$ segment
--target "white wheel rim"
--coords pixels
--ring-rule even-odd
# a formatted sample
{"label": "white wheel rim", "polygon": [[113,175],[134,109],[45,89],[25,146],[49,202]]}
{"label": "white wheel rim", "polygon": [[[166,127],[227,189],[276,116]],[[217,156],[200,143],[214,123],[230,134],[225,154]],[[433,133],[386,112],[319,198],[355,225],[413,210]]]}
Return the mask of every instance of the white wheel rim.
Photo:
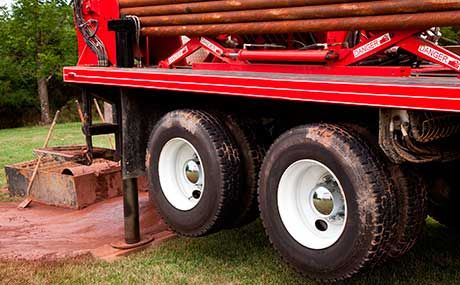
{"label": "white wheel rim", "polygon": [[337,242],[341,236],[345,228],[347,213],[347,208],[345,196],[340,182],[332,171],[326,166],[318,161],[306,159],[297,161],[292,164],[286,169],[281,178],[278,187],[277,197],[278,201],[278,210],[282,221],[289,234],[299,243],[305,247],[317,250],[328,248]]}
{"label": "white wheel rim", "polygon": [[162,191],[169,203],[178,210],[187,211],[193,209],[199,202],[203,194],[205,178],[204,169],[200,156],[192,144],[183,138],[173,138],[164,145],[161,151],[158,165],[159,173],[159,179]]}

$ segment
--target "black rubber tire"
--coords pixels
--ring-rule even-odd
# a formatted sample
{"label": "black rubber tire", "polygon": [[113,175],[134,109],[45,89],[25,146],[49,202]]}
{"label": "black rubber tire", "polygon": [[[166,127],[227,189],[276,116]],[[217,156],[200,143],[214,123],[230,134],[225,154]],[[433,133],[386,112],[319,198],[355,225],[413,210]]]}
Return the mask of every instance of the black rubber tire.
{"label": "black rubber tire", "polygon": [[457,208],[460,203],[460,186],[458,182],[457,174],[459,165],[455,163],[439,169],[438,169],[433,176],[438,176],[442,179],[438,179],[430,184],[431,190],[428,195],[428,214],[440,223],[457,233],[460,232],[460,222],[457,216]]}
{"label": "black rubber tire", "polygon": [[393,241],[389,243],[387,251],[387,256],[381,260],[381,264],[389,258],[397,258],[402,256],[410,250],[415,244],[422,233],[427,215],[427,184],[422,175],[413,167],[395,164],[389,160],[378,146],[378,138],[367,129],[356,124],[351,124],[346,126],[354,130],[362,136],[370,146],[375,146],[375,152],[380,155],[381,161],[386,163],[385,168],[389,170],[389,177],[391,177],[392,192],[395,198],[393,208],[396,217],[392,231],[394,232]]}
{"label": "black rubber tire", "polygon": [[456,207],[460,201],[460,199],[456,198],[456,206],[452,201],[447,201],[444,203],[440,203],[437,201],[429,200],[429,215],[441,224],[447,227],[451,230],[457,233],[460,233],[460,223],[455,217]]}
{"label": "black rubber tire", "polygon": [[237,228],[250,223],[259,217],[258,198],[258,177],[260,170],[266,151],[265,147],[257,141],[265,135],[259,130],[257,125],[251,121],[245,120],[244,123],[234,115],[226,114],[222,114],[222,119],[232,136],[239,149],[241,157],[241,179],[240,184],[241,188],[240,193],[239,202],[234,212],[235,213],[234,220],[227,225],[228,228]]}
{"label": "black rubber tire", "polygon": [[395,231],[394,242],[391,242],[391,247],[388,253],[388,257],[397,258],[408,252],[415,244],[422,233],[427,215],[427,184],[419,173],[413,169],[403,165],[391,165],[391,174],[395,187],[396,191],[397,207],[399,212]]}
{"label": "black rubber tire", "polygon": [[[221,122],[215,117],[205,112],[194,110],[178,110],[166,114],[156,125],[152,131],[147,149],[147,171],[150,187],[150,196],[163,220],[177,233],[187,236],[201,236],[213,233],[223,228],[233,217],[233,210],[239,198],[240,164],[240,156],[238,150],[233,141]],[[172,138],[183,138],[192,144],[200,156],[205,173],[205,185],[201,199],[193,209],[186,211],[179,210],[170,204],[163,193],[158,173],[158,162],[162,148]]]}
{"label": "black rubber tire", "polygon": [[[295,128],[287,132],[276,140],[268,152],[262,166],[259,184],[259,202],[262,220],[267,233],[274,247],[287,262],[300,273],[317,280],[326,281],[335,281],[345,279],[364,269],[374,265],[386,256],[386,249],[392,238],[392,228],[395,217],[392,207],[394,203],[388,178],[381,160],[368,145],[354,131],[350,131],[346,128],[328,124],[313,124]],[[278,212],[277,195],[279,181],[283,173],[291,164],[301,159],[313,159],[326,165],[333,171],[341,183],[345,193],[348,211],[347,222],[343,233],[337,242],[330,247],[320,250],[313,250],[305,247],[295,241],[285,228]]]}

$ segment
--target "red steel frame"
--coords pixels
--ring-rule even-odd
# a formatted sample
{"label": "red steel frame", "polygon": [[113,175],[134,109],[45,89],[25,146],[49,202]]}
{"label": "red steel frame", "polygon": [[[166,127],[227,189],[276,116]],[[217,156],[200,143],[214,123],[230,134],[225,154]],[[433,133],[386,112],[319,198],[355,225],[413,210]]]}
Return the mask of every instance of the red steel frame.
{"label": "red steel frame", "polygon": [[[389,71],[384,70],[388,67],[373,69],[376,67],[355,68],[343,68],[360,62],[392,47],[397,46],[419,57],[456,72],[460,72],[460,56],[428,41],[421,39],[418,35],[423,31],[415,30],[378,33],[367,39],[362,40],[360,44],[353,48],[343,48],[341,43],[323,50],[249,50],[241,49],[237,50],[224,47],[207,37],[193,38],[181,47],[165,60],[160,62],[159,67],[164,68],[173,68],[177,64],[182,62],[187,57],[191,55],[201,48],[205,49],[213,55],[220,61],[228,64],[239,65],[238,70],[243,71],[255,71],[252,62],[303,62],[308,65],[291,66],[291,72],[296,74],[298,69],[300,73],[350,75],[367,75],[382,74],[388,76],[410,76],[407,67],[389,67]],[[201,64],[199,63],[192,66],[197,69],[227,70],[225,65],[214,66],[208,63]],[[346,34],[342,32],[328,32],[327,37],[328,44],[333,38],[336,42],[341,37],[344,42]],[[277,68],[284,69],[284,65],[279,64],[274,66],[264,65],[268,71],[277,72]],[[323,66],[310,65],[313,63],[324,63]]]}
{"label": "red steel frame", "polygon": [[70,67],[64,69],[64,80],[70,83],[102,85],[160,90],[169,90],[204,93],[241,96],[255,98],[278,99],[352,105],[446,111],[460,112],[460,81],[456,78],[434,80],[427,78],[394,78],[350,76],[335,77],[321,76],[306,76],[285,74],[209,71],[177,70],[167,70],[155,68],[108,68],[86,67]]}
{"label": "red steel frame", "polygon": [[[447,111],[460,112],[460,81],[455,77],[436,79],[410,77],[414,73],[449,71],[457,75],[460,70],[460,56],[421,38],[419,29],[409,31],[393,31],[367,34],[356,47],[347,48],[343,45],[347,32],[340,31],[328,32],[326,36],[326,50],[250,50],[225,48],[211,38],[192,38],[155,67],[139,68],[89,67],[96,62],[95,56],[87,49],[79,34],[79,49],[80,59],[77,67],[64,68],[64,80],[69,83],[102,85],[160,90],[169,90],[242,96],[256,98],[277,99],[381,107]],[[107,30],[106,25],[109,20],[119,18],[117,0],[85,0],[86,19],[96,19],[99,24],[98,35],[106,46],[110,61],[115,64],[115,34]],[[359,66],[354,65],[394,46],[396,46],[437,65],[424,68]],[[167,70],[183,63],[185,58],[199,49],[205,49],[215,58],[210,62],[196,63],[191,66],[192,70]],[[301,64],[286,64],[293,61]],[[148,44],[156,44],[148,39]]]}

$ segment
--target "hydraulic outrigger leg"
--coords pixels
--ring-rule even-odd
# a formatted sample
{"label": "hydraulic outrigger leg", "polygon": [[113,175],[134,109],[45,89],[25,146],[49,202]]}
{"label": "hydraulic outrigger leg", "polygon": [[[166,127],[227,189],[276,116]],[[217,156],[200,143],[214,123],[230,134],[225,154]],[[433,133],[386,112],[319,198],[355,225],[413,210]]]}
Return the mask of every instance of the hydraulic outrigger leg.
{"label": "hydraulic outrigger leg", "polygon": [[[143,245],[153,240],[152,238],[141,241],[140,225],[139,218],[139,207],[138,196],[137,177],[123,177],[123,184],[122,182],[123,192],[124,225],[125,233],[124,242],[112,244],[113,247],[120,249],[127,249]],[[92,137],[96,135],[115,133],[116,139],[116,143],[115,160],[124,159],[122,152],[122,140],[121,138],[123,131],[120,127],[121,125],[121,108],[117,108],[116,114],[117,122],[110,124],[112,123],[93,124],[92,117],[92,96],[85,88],[82,94],[84,114],[84,118],[83,131],[86,137],[87,151],[87,164],[91,164],[93,159],[93,146]],[[122,167],[126,164],[122,162]]]}
{"label": "hydraulic outrigger leg", "polygon": [[123,181],[123,202],[124,216],[125,236],[125,240],[126,244],[135,244],[141,241],[140,229],[139,224],[139,210],[138,195],[137,178],[124,178]]}

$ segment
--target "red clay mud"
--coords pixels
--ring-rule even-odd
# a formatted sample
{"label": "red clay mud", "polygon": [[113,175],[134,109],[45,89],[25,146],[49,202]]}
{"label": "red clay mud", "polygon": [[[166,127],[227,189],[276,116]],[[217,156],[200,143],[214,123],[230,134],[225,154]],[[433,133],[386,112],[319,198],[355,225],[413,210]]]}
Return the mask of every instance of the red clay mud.
{"label": "red clay mud", "polygon": [[[81,210],[64,209],[33,203],[30,208],[20,210],[16,208],[17,203],[0,203],[0,259],[29,260],[36,260],[64,258],[87,254],[123,238],[123,217],[122,198],[118,197],[98,203]],[[169,234],[168,228],[160,218],[149,201],[147,193],[139,193],[142,235],[157,235],[164,236]]]}

